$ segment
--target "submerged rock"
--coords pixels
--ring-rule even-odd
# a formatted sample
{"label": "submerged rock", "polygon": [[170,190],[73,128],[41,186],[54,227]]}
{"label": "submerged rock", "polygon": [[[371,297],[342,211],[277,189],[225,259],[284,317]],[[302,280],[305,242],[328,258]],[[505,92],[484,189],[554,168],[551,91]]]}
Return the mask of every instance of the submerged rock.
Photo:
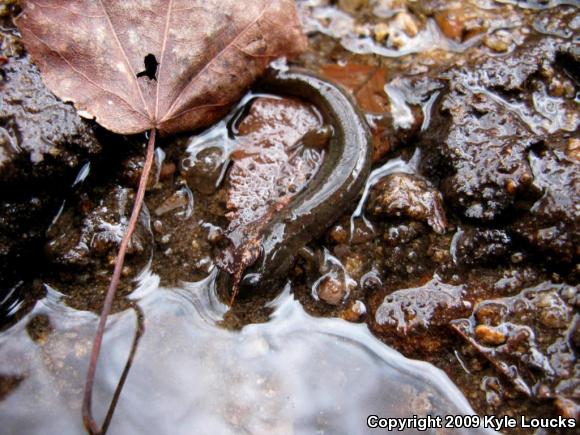
{"label": "submerged rock", "polygon": [[422,333],[432,329],[432,327],[445,326],[452,320],[460,317],[470,312],[471,304],[463,300],[465,293],[465,287],[445,283],[436,275],[434,278],[422,286],[398,290],[386,296],[383,302],[376,310],[374,322],[375,330],[382,334],[393,333],[403,337],[413,334]]}
{"label": "submerged rock", "polygon": [[[52,263],[61,266],[73,267],[100,266],[105,258],[105,265],[110,265],[114,260],[127,227],[133,204],[134,190],[116,186],[101,199],[94,203],[85,194],[75,206],[64,210],[52,225],[48,233],[49,238],[46,247],[47,255]],[[127,251],[128,257],[137,256],[146,257],[151,244],[151,238],[148,232],[148,217],[146,212],[142,212],[141,218],[131,239]]]}
{"label": "submerged rock", "polygon": [[579,366],[576,362],[576,350],[572,337],[577,326],[577,297],[578,289],[567,285],[545,282],[534,287],[526,289],[516,296],[482,301],[477,304],[471,317],[453,321],[452,325],[462,338],[478,352],[490,361],[498,372],[511,382],[516,389],[527,396],[543,399],[562,398],[576,401],[580,380]]}

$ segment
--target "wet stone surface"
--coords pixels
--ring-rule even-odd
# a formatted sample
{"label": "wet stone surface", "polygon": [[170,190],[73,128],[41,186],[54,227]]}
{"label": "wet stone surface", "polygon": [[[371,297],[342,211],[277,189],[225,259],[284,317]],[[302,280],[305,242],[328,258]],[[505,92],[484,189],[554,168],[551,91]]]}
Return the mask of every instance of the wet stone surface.
{"label": "wet stone surface", "polygon": [[403,337],[407,337],[418,331],[425,331],[433,327],[444,326],[451,320],[456,318],[462,314],[471,310],[471,304],[463,299],[465,292],[464,286],[456,286],[443,283],[437,275],[434,278],[421,287],[397,290],[387,296],[377,310],[375,314],[375,329],[385,334],[394,333]]}
{"label": "wet stone surface", "polygon": [[[65,208],[48,232],[48,241],[45,249],[50,261],[58,267],[71,268],[99,267],[102,258],[110,263],[115,257],[128,223],[135,192],[130,189],[115,186],[106,196],[95,203],[86,195],[81,195],[75,209]],[[130,241],[127,252],[129,256],[142,255],[151,247],[148,235],[149,219],[146,211],[141,217],[141,221]]]}
{"label": "wet stone surface", "polygon": [[[445,371],[479,414],[552,416],[578,416],[580,321],[578,317],[580,184],[578,7],[555,1],[346,1],[297,1],[310,44],[308,52],[290,63],[313,70],[346,88],[368,120],[373,135],[374,167],[360,198],[318,239],[303,248],[288,276],[290,290],[309,314],[367,324],[377,338],[407,356],[430,362]],[[15,6],[0,6],[2,20],[0,66],[0,302],[4,335],[47,293],[45,303],[66,306],[68,322],[99,311],[143,163],[143,137],[106,136],[45,90],[35,67],[30,64],[9,21]],[[310,133],[324,128],[316,109],[300,101],[272,96],[252,97],[207,132],[161,139],[146,196],[147,207],[132,243],[113,311],[134,328],[130,308],[141,298],[151,298],[157,324],[165,324],[164,309],[154,304],[161,286],[176,288],[174,298],[191,298],[199,309],[192,283],[211,278],[230,236],[246,240],[307,186],[324,157],[326,143]],[[25,321],[24,334],[49,356],[51,370],[63,379],[67,360],[75,367],[86,357],[92,331],[66,337],[58,335],[60,314],[48,317],[41,311]],[[243,295],[218,323],[232,330],[271,319],[273,292]],[[77,370],[58,386],[76,408],[82,377]],[[0,400],[18,393],[23,377],[0,373]],[[232,400],[229,424],[238,429],[248,420],[249,410]],[[147,348],[164,354],[173,365],[180,344]],[[162,328],[156,330],[155,346],[177,335]],[[174,324],[183,326],[183,306],[175,303]],[[225,362],[233,345],[223,346],[218,354]],[[188,330],[179,330],[187,344]],[[327,366],[324,375],[337,375]]]}
{"label": "wet stone surface", "polygon": [[441,194],[425,181],[407,174],[394,174],[386,177],[373,187],[367,207],[368,212],[376,217],[402,217],[425,222],[437,233],[444,233],[447,225]]}
{"label": "wet stone surface", "polygon": [[[568,44],[546,39],[520,48],[507,57],[478,60],[465,67],[451,69],[441,76],[447,80],[449,88],[434,110],[433,128],[426,135],[427,147],[436,149],[442,165],[447,166],[452,175],[444,177],[442,184],[444,194],[466,217],[488,221],[498,218],[514,205],[517,200],[530,192],[534,179],[528,156],[533,146],[552,146],[552,133],[565,134],[575,132],[579,122],[574,84],[567,76],[561,64],[556,61],[558,53],[565,53],[569,48]],[[557,87],[560,94],[557,99],[550,95],[549,89]]]}
{"label": "wet stone surface", "polygon": [[529,156],[534,177],[534,187],[540,195],[523,218],[513,224],[514,233],[522,237],[541,252],[551,257],[556,261],[568,263],[573,261],[579,257],[580,235],[580,205],[578,199],[580,195],[580,166],[577,160],[572,159],[559,150],[546,150],[538,154],[533,154]]}
{"label": "wet stone surface", "polygon": [[496,263],[506,261],[510,255],[513,243],[511,238],[504,230],[482,229],[467,229],[458,235],[456,249],[456,257],[459,263],[467,265]]}
{"label": "wet stone surface", "polygon": [[61,101],[44,86],[38,69],[25,57],[11,57],[2,67],[2,75],[0,95],[0,179],[1,183],[28,181],[32,178],[61,177],[101,151],[101,146],[95,137],[92,125],[88,122],[81,119],[72,106]]}
{"label": "wet stone surface", "polygon": [[42,249],[46,230],[64,198],[63,194],[74,180],[81,166],[102,152],[102,146],[96,136],[93,124],[81,119],[72,106],[61,101],[50,92],[42,82],[38,69],[31,63],[18,38],[18,34],[10,18],[17,9],[15,2],[3,2],[0,11],[0,212],[0,299],[4,299],[15,285],[24,281],[29,283],[38,276],[27,273],[29,263],[37,264],[39,270],[43,270]]}
{"label": "wet stone surface", "polygon": [[325,143],[308,143],[308,132],[322,127],[320,116],[307,105],[298,101],[260,98],[252,102],[247,114],[237,127],[238,137],[235,149],[231,155],[233,163],[228,173],[227,182],[230,230],[258,221],[263,218],[277,202],[287,202],[304,188],[307,183],[316,173],[322,161]]}
{"label": "wet stone surface", "polygon": [[457,332],[483,356],[518,390],[530,397],[547,399],[554,398],[575,399],[580,386],[578,366],[576,359],[577,343],[575,339],[578,327],[578,288],[571,286],[545,282],[537,286],[527,289],[516,296],[482,301],[475,306],[473,314],[469,319],[460,319],[452,321],[452,328]]}

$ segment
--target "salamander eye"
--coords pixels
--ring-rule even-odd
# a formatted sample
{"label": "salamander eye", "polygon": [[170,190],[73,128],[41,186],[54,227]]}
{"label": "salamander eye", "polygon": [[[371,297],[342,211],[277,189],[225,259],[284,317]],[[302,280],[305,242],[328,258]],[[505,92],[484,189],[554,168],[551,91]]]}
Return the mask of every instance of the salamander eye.
{"label": "salamander eye", "polygon": [[319,128],[320,134],[325,137],[329,139],[334,135],[334,130],[331,124],[324,124],[323,126]]}

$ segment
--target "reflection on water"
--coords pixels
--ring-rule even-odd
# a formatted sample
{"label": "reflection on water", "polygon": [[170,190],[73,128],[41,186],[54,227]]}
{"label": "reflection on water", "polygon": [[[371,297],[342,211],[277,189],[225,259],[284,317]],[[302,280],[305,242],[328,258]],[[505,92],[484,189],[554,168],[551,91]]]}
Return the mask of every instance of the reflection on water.
{"label": "reflection on water", "polygon": [[[472,413],[467,401],[443,373],[429,364],[408,360],[376,340],[363,325],[355,325],[342,320],[313,318],[306,314],[287,288],[272,304],[274,310],[269,323],[248,325],[240,331],[229,331],[216,326],[227,308],[214,297],[214,273],[202,282],[184,284],[179,288],[159,288],[157,276],[145,272],[133,297],[138,298],[139,310],[128,310],[110,317],[98,369],[93,402],[97,419],[102,422],[130,352],[137,328],[137,312],[141,311],[143,331],[108,433],[113,434],[310,434],[314,433],[353,434],[365,433],[367,415],[396,416]],[[64,305],[62,295],[49,288],[46,297],[38,301],[33,310],[0,336],[0,434],[83,434],[80,409],[84,378],[97,320],[96,314],[74,310]]]}

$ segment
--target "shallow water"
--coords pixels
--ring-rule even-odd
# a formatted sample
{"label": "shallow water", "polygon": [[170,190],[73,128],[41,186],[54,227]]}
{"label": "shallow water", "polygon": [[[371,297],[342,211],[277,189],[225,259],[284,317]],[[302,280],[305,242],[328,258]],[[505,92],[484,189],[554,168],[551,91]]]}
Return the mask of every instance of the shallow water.
{"label": "shallow water", "polygon": [[[136,344],[134,358],[108,432],[112,434],[158,434],[315,433],[350,434],[370,432],[366,425],[367,415],[394,416],[473,413],[464,397],[442,372],[430,364],[407,359],[374,338],[364,325],[338,320],[309,317],[291,294],[289,286],[272,304],[273,312],[268,323],[248,325],[239,331],[230,331],[217,326],[227,308],[214,297],[214,273],[198,283],[185,283],[178,288],[162,288],[156,275],[145,270],[133,295],[139,309],[125,311],[110,317],[98,369],[93,403],[97,419],[102,420],[128,358],[138,323],[143,329]],[[84,378],[97,318],[95,314],[66,307],[64,295],[49,287],[46,297],[38,301],[33,310],[0,336],[0,377],[15,379],[14,386],[0,402],[0,434],[77,434],[83,432],[80,410]]]}

